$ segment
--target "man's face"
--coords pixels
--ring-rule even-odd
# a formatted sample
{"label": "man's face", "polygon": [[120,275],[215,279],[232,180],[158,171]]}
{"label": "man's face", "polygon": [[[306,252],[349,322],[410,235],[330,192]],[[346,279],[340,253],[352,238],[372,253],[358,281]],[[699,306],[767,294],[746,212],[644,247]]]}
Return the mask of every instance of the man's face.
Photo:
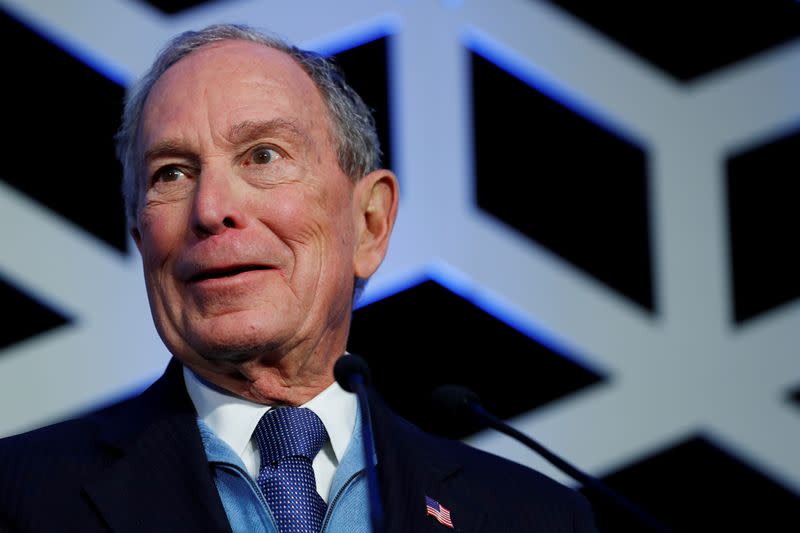
{"label": "man's face", "polygon": [[221,368],[214,361],[245,361],[261,358],[280,358],[291,353],[318,354],[322,357],[345,346],[355,275],[368,276],[372,272],[359,272],[357,254],[361,181],[355,184],[340,170],[325,104],[312,81],[287,54],[257,44],[240,41],[227,41],[194,51],[166,71],[152,89],[144,109],[141,136],[145,185],[134,235],[142,255],[148,293],[157,329],[173,354],[203,374]]}

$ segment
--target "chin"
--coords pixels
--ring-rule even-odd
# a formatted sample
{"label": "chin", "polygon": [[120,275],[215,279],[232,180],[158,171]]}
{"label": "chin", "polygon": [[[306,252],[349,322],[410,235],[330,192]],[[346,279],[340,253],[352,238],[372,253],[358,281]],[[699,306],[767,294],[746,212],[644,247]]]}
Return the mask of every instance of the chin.
{"label": "chin", "polygon": [[271,338],[266,338],[260,335],[252,335],[248,336],[236,336],[224,337],[216,336],[211,339],[199,339],[194,343],[195,351],[204,358],[211,361],[224,361],[238,363],[256,359],[278,351],[282,343]]}
{"label": "chin", "polygon": [[246,317],[233,315],[206,321],[199,328],[195,328],[185,337],[195,352],[199,354],[205,359],[210,361],[238,363],[254,359],[278,351],[290,341],[291,335],[286,327],[250,320]]}

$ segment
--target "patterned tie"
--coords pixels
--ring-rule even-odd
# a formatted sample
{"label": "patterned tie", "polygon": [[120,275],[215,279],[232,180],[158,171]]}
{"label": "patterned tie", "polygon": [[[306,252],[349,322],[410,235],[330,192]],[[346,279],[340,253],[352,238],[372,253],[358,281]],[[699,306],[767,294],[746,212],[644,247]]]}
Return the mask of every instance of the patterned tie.
{"label": "patterned tie", "polygon": [[324,425],[314,412],[306,408],[283,407],[269,410],[261,419],[254,432],[261,459],[261,466],[257,481],[258,486],[264,495],[281,533],[319,533],[327,506],[317,491],[312,461],[328,438]]}

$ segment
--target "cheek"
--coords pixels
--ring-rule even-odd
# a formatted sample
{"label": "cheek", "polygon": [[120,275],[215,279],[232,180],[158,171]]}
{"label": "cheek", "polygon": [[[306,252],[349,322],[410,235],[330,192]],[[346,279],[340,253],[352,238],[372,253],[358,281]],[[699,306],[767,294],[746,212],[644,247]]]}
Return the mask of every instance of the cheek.
{"label": "cheek", "polygon": [[306,190],[295,189],[280,195],[275,195],[262,205],[263,214],[262,221],[285,241],[301,244],[316,245],[319,239],[325,235],[332,223],[331,216],[332,207],[325,204],[318,194]]}
{"label": "cheek", "polygon": [[276,220],[286,223],[294,223],[301,224],[303,220],[309,217],[309,213],[316,210],[316,201],[311,195],[295,190],[269,199],[268,206],[267,216],[273,215]]}
{"label": "cheek", "polygon": [[263,222],[289,247],[294,258],[294,268],[291,277],[309,283],[329,283],[321,280],[335,279],[337,282],[350,276],[346,271],[351,268],[354,236],[352,217],[352,210],[345,196],[323,195],[316,191],[298,188],[279,196],[275,195],[269,202],[269,209],[264,211]]}
{"label": "cheek", "polygon": [[177,218],[164,210],[154,209],[142,214],[140,218],[141,252],[146,266],[151,267],[162,264],[172,250],[176,249],[182,232],[182,225],[178,223]]}

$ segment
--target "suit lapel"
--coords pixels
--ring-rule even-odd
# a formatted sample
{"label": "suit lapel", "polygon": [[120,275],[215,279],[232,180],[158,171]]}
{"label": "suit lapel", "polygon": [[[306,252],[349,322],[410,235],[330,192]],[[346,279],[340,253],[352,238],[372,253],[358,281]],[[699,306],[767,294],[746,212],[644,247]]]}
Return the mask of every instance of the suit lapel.
{"label": "suit lapel", "polygon": [[171,530],[231,531],[216,489],[198,431],[194,409],[185,391],[180,363],[173,360],[162,378],[129,405],[112,415],[101,438],[102,444],[119,457],[103,474],[85,485],[85,491],[113,531],[130,531]]}
{"label": "suit lapel", "polygon": [[[231,531],[210,471],[196,423],[196,414],[185,390],[180,363],[173,359],[164,375],[138,398],[108,416],[100,444],[118,458],[110,467],[84,487],[86,494],[113,531],[130,532],[166,530]],[[373,426],[387,533],[415,531],[443,532],[452,531],[425,513],[425,495],[430,496],[450,510],[455,531],[471,532],[480,530],[486,518],[482,506],[471,498],[468,487],[460,482],[461,465],[452,459],[447,442],[425,434],[390,411],[376,394],[372,396],[370,417]]]}
{"label": "suit lapel", "polygon": [[[448,450],[446,442],[426,434],[391,412],[377,395],[373,394],[371,401],[371,415],[378,459],[378,470],[381,483],[381,495],[383,500],[387,533],[412,531],[431,532],[461,531],[466,532],[478,531],[485,520],[485,512],[479,502],[474,502],[464,484],[460,482],[461,464],[454,460]],[[448,528],[426,513],[426,496],[430,496],[450,511],[454,529]]]}

